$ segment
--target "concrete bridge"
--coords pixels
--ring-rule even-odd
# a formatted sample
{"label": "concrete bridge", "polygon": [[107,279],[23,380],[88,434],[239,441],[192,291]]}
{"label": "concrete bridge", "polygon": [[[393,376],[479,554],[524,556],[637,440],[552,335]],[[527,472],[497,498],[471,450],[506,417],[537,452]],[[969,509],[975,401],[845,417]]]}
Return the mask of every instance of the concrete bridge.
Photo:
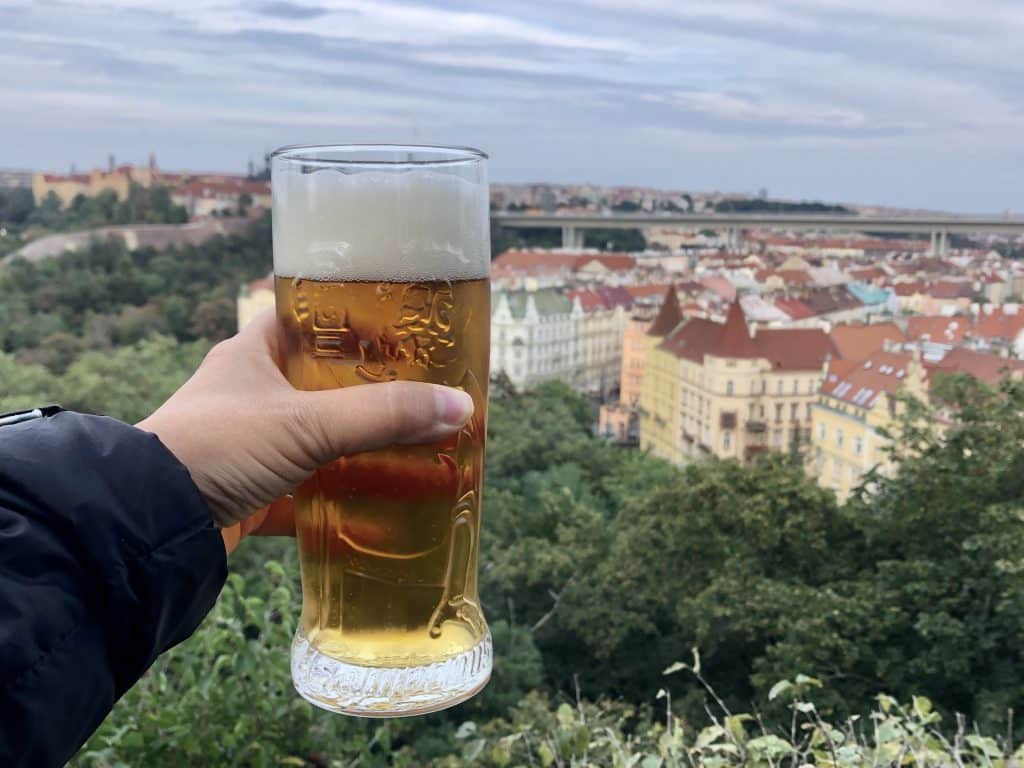
{"label": "concrete bridge", "polygon": [[735,213],[713,214],[595,214],[562,216],[555,214],[532,214],[491,212],[492,221],[504,228],[561,228],[563,248],[578,248],[583,246],[583,232],[587,229],[643,229],[651,227],[683,227],[693,229],[706,229],[724,232],[728,247],[738,248],[745,230],[774,229],[809,232],[875,232],[930,235],[932,253],[944,254],[948,251],[948,234],[975,234],[984,233],[1014,235],[1024,235],[1024,218],[981,216],[864,216],[853,214],[749,214]]}

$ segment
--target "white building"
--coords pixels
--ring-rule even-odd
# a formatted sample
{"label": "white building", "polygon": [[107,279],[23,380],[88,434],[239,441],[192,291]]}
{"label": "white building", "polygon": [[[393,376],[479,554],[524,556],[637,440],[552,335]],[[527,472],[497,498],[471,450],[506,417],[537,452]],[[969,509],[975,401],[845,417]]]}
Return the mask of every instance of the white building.
{"label": "white building", "polygon": [[580,336],[583,312],[578,300],[572,300],[552,288],[533,291],[496,291],[492,297],[491,360],[492,376],[503,372],[516,388],[528,388],[548,379],[558,379],[572,386],[578,386],[581,365]]}
{"label": "white building", "polygon": [[583,393],[605,400],[618,386],[621,370],[623,336],[628,319],[628,312],[633,303],[631,294],[622,287],[600,287],[595,289],[576,291],[568,294],[568,298],[579,304],[582,310],[580,322],[580,368],[576,388]]}

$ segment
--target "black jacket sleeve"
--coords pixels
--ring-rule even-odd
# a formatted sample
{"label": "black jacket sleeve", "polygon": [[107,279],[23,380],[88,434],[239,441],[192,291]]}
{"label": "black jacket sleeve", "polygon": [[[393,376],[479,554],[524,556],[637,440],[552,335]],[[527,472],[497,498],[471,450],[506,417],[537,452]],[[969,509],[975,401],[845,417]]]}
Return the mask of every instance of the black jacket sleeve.
{"label": "black jacket sleeve", "polygon": [[142,675],[159,654],[188,637],[211,608],[227,575],[223,541],[186,469],[154,436],[112,419],[65,412],[51,417],[0,428],[0,766],[62,766],[95,730],[120,696]]}

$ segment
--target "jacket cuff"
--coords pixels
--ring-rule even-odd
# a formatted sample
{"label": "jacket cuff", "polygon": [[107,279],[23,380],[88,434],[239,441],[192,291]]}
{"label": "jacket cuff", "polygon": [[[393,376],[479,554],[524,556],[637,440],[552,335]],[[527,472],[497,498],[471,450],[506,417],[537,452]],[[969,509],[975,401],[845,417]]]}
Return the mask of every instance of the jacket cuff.
{"label": "jacket cuff", "polygon": [[[9,491],[20,498],[56,532],[76,557],[98,605],[93,605],[107,641],[117,697],[131,686],[162,652],[189,637],[214,604],[228,572],[222,535],[213,525],[210,512],[186,469],[156,436],[110,418],[63,412],[51,417],[4,428],[0,438],[0,479]],[[17,450],[5,451],[2,445],[16,442]]]}

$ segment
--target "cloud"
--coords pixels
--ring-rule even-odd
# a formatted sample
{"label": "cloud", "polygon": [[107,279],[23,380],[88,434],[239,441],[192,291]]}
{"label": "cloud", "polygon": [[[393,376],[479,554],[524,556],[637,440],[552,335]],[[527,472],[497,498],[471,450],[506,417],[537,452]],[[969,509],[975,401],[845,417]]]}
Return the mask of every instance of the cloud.
{"label": "cloud", "polygon": [[[991,209],[1024,204],[1002,166],[1021,166],[1019,137],[1024,129],[1024,59],[1013,55],[1024,32],[1024,5],[1017,0],[976,0],[969,9],[959,0],[679,0],[507,0],[500,5],[484,0],[187,0],[71,0],[48,4],[0,0],[0,104],[0,166],[27,163],[44,167],[91,160],[60,154],[88,150],[101,159],[114,142],[159,150],[161,157],[182,157],[190,166],[224,167],[233,153],[238,162],[269,145],[307,140],[437,141],[483,145],[492,152],[495,178],[597,178],[666,185],[773,187],[773,179],[803,179],[806,195],[848,200],[868,189],[867,167],[879,169],[877,199],[918,190],[908,204],[940,203],[977,211],[979,195]],[[829,174],[802,172],[793,162],[831,169]],[[943,168],[956,166],[957,185],[946,184]],[[63,123],[74,139],[53,141]],[[971,167],[988,176],[972,179]]]}

